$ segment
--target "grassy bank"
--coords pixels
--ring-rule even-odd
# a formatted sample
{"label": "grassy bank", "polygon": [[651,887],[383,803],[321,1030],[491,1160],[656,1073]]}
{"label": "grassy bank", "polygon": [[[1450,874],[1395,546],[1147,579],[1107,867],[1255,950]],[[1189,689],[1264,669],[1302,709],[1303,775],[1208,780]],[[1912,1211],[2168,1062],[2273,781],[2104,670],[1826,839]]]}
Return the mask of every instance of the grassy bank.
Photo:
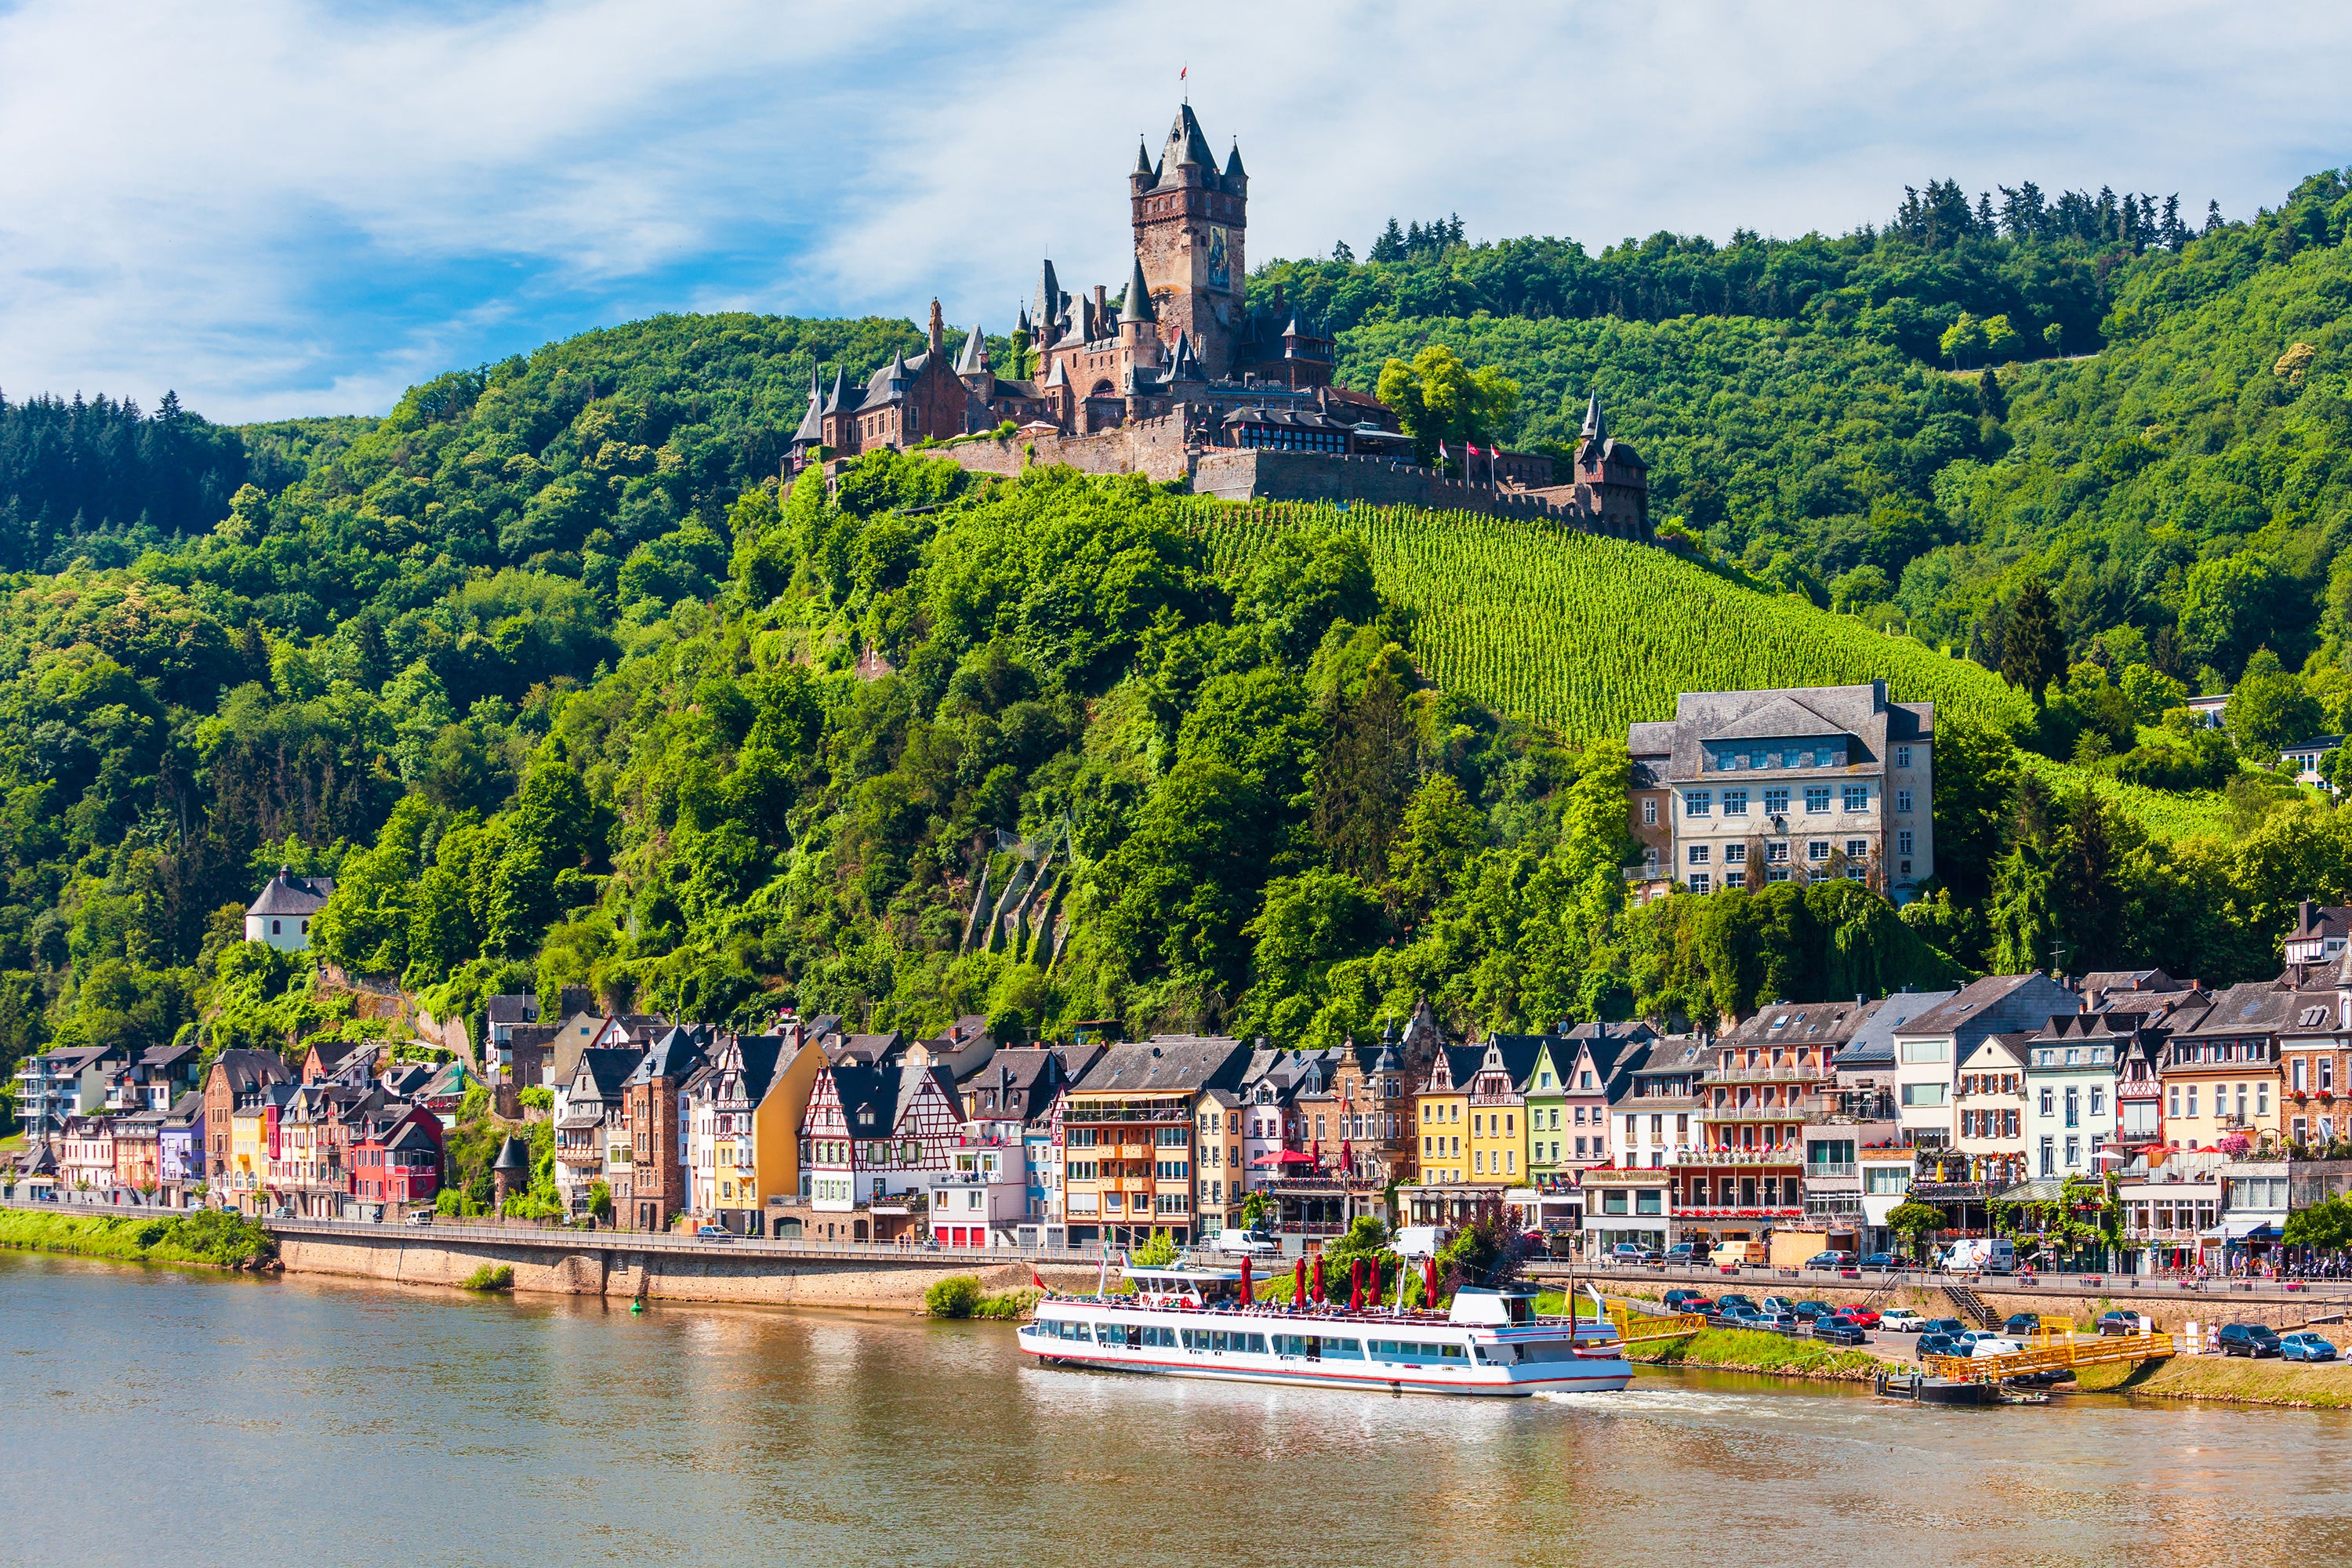
{"label": "grassy bank", "polygon": [[119,1259],[250,1268],[275,1260],[276,1243],[264,1228],[243,1215],[208,1208],[184,1213],[83,1216],[19,1210],[0,1210],[0,1247]]}
{"label": "grassy bank", "polygon": [[2338,1363],[2312,1365],[2275,1361],[2178,1356],[2158,1363],[2095,1365],[2078,1369],[2076,1387],[2085,1392],[2120,1392],[2137,1397],[2196,1400],[2327,1408],[2352,1408],[2352,1364]]}
{"label": "grassy bank", "polygon": [[1863,1349],[1835,1349],[1811,1340],[1786,1338],[1779,1334],[1746,1330],[1707,1329],[1685,1339],[1632,1348],[1628,1358],[1637,1363],[1758,1373],[1828,1381],[1869,1382],[1887,1362]]}

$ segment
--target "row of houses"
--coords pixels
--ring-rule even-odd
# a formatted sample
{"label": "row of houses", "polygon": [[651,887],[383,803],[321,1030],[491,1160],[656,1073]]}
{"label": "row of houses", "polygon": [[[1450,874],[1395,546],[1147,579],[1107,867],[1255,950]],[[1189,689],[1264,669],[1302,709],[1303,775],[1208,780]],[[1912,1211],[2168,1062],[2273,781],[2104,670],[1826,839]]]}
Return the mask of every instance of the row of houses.
{"label": "row of houses", "polygon": [[33,1194],[111,1206],[192,1207],[201,1205],[327,1217],[384,1213],[435,1199],[443,1177],[446,1132],[470,1079],[463,1065],[394,1061],[382,1045],[324,1041],[313,1043],[294,1068],[275,1051],[225,1050],[197,1077],[198,1048],[148,1053],[133,1063],[100,1047],[47,1054],[21,1065],[17,1080],[49,1086],[37,1120],[26,1117],[27,1142],[16,1163],[16,1186]]}

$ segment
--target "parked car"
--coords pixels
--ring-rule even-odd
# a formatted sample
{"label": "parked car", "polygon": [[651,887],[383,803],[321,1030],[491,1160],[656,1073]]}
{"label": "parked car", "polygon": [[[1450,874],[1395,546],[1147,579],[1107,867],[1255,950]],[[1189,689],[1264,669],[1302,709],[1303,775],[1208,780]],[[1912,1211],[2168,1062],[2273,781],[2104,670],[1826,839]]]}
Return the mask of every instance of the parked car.
{"label": "parked car", "polygon": [[418,1209],[409,1214],[403,1223],[411,1226],[429,1226],[434,1222],[435,1211],[431,1209]]}
{"label": "parked car", "polygon": [[1682,1241],[1667,1248],[1664,1257],[1664,1261],[1670,1265],[1687,1266],[1705,1262],[1706,1249],[1696,1244]]}
{"label": "parked car", "polygon": [[697,1239],[708,1241],[731,1241],[735,1238],[732,1234],[722,1226],[712,1225],[699,1226],[695,1233]]}
{"label": "parked car", "polygon": [[1836,1310],[1826,1303],[1816,1300],[1809,1300],[1799,1301],[1792,1310],[1801,1319],[1810,1322],[1832,1315]]}
{"label": "parked car", "polygon": [[1665,1291],[1662,1301],[1671,1310],[1683,1313],[1705,1312],[1714,1305],[1714,1300],[1696,1289],[1679,1288]]}
{"label": "parked car", "polygon": [[1909,1265],[1900,1255],[1881,1251],[1869,1254],[1861,1259],[1860,1267],[1865,1269],[1887,1270],[1903,1268]]}
{"label": "parked car", "polygon": [[1612,1247],[1608,1256],[1611,1262],[1620,1266],[1633,1266],[1660,1261],[1662,1254],[1633,1243],[1619,1243]]}
{"label": "parked car", "polygon": [[1977,1359],[2021,1353],[2025,1349],[2021,1342],[1995,1334],[1986,1333],[1969,1345],[1966,1353],[1973,1359]]}
{"label": "parked car", "polygon": [[1840,1309],[1832,1315],[1852,1321],[1866,1331],[1883,1326],[1883,1316],[1877,1310],[1863,1306],[1852,1306]]}
{"label": "parked car", "polygon": [[1810,1269],[1834,1270],[1852,1266],[1854,1254],[1838,1250],[1825,1250],[1808,1258],[1804,1267]]}
{"label": "parked car", "polygon": [[1968,1326],[1957,1318],[1940,1318],[1927,1321],[1922,1331],[1944,1333],[1956,1339],[1969,1331]]}
{"label": "parked car", "polygon": [[1769,1262],[1769,1253],[1763,1242],[1752,1240],[1736,1240],[1723,1243],[1716,1247],[1708,1256],[1711,1265],[1723,1268],[1748,1267],[1763,1268]]}
{"label": "parked car", "polygon": [[2136,1334],[2139,1332],[2139,1319],[2137,1314],[2121,1310],[2112,1310],[2103,1314],[2097,1321],[2097,1331],[2103,1336],[2112,1336]]}
{"label": "parked car", "polygon": [[1928,1321],[1909,1310],[1897,1308],[1880,1314],[1877,1325],[1882,1331],[1914,1333],[1919,1333],[1927,1328]]}
{"label": "parked car", "polygon": [[1739,1305],[1724,1305],[1719,1303],[1708,1315],[1709,1322],[1717,1327],[1753,1327],[1761,1315],[1755,1308]]}
{"label": "parked car", "polygon": [[1954,1336],[1941,1332],[1926,1332],[1921,1335],[1915,1348],[1916,1355],[1922,1359],[1936,1355],[1954,1356],[1967,1354],[1966,1347],[1959,1345]]}
{"label": "parked car", "polygon": [[2008,1336],[2024,1339],[2030,1338],[2039,1329],[2041,1321],[2037,1313],[2021,1312],[2011,1315],[2003,1324],[2001,1331]]}
{"label": "parked car", "polygon": [[1742,1327],[1773,1332],[1793,1337],[1803,1331],[1805,1324],[1791,1312],[1762,1310],[1748,1315]]}
{"label": "parked car", "polygon": [[1794,1314],[1795,1303],[1786,1297],[1776,1295],[1768,1295],[1758,1304],[1759,1310],[1769,1313],[1782,1314]]}
{"label": "parked car", "polygon": [[2283,1339],[2276,1330],[2268,1325],[2256,1323],[2232,1323],[2225,1325],[2220,1330],[2217,1339],[2223,1356],[2242,1355],[2257,1359],[2265,1355],[2284,1355]]}
{"label": "parked car", "polygon": [[1727,1292],[1715,1299],[1718,1307],[1738,1307],[1748,1310],[1754,1310],[1758,1304],[1753,1299],[1744,1293],[1735,1292]]}
{"label": "parked car", "polygon": [[1811,1335],[1817,1341],[1847,1346],[1861,1346],[1867,1342],[1867,1334],[1861,1326],[1847,1319],[1832,1316],[1820,1319],[1812,1324]]}
{"label": "parked car", "polygon": [[2283,1359],[2290,1361],[2316,1362],[2330,1362],[2337,1359],[2338,1349],[2329,1341],[2317,1334],[2305,1331],[2296,1331],[2281,1336],[2280,1342]]}

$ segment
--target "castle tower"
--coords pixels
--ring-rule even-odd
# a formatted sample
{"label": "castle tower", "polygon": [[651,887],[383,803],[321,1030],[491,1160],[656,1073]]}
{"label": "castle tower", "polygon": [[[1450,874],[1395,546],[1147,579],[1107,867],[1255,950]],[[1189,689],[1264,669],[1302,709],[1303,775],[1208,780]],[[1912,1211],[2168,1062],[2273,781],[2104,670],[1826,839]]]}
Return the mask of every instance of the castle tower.
{"label": "castle tower", "polygon": [[1181,105],[1156,168],[1139,147],[1138,166],[1130,179],[1135,248],[1162,337],[1171,339],[1180,331],[1190,340],[1211,378],[1232,375],[1235,349],[1245,315],[1245,176],[1236,146],[1222,173],[1189,105]]}
{"label": "castle tower", "polygon": [[1619,537],[1649,540],[1654,536],[1647,515],[1648,466],[1629,445],[1610,436],[1596,391],[1591,394],[1575,458],[1575,486],[1578,500],[1592,521],[1605,531]]}

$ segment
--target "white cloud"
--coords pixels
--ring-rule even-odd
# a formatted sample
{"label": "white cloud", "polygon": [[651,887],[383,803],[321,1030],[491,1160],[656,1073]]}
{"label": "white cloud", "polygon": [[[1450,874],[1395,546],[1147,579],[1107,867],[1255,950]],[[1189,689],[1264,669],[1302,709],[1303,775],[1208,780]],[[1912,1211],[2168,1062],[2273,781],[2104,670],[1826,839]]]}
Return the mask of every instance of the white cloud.
{"label": "white cloud", "polygon": [[1363,245],[1384,220],[1459,212],[1473,236],[1563,233],[1595,247],[1660,229],[1794,233],[1884,218],[1906,184],[1950,174],[1972,190],[2017,180],[2179,192],[2192,212],[2212,195],[2239,216],[2342,153],[2352,106],[2336,89],[2352,44],[2352,12],[2294,2],[2267,6],[2257,26],[2222,5],[1756,5],[1441,7],[1381,4],[1103,5],[997,13],[904,0],[861,5],[559,4],[362,16],[299,0],[225,0],[189,9],[39,0],[0,13],[0,387],[155,394],[173,384],[189,405],[226,418],[387,405],[407,382],[631,311],[738,301],[805,315],[874,310],[917,318],[934,291],[955,319],[1003,328],[1049,247],[1068,287],[1122,278],[1125,178],[1139,130],[1158,148],[1188,61],[1196,109],[1219,150],[1238,135],[1252,175],[1252,258]]}

